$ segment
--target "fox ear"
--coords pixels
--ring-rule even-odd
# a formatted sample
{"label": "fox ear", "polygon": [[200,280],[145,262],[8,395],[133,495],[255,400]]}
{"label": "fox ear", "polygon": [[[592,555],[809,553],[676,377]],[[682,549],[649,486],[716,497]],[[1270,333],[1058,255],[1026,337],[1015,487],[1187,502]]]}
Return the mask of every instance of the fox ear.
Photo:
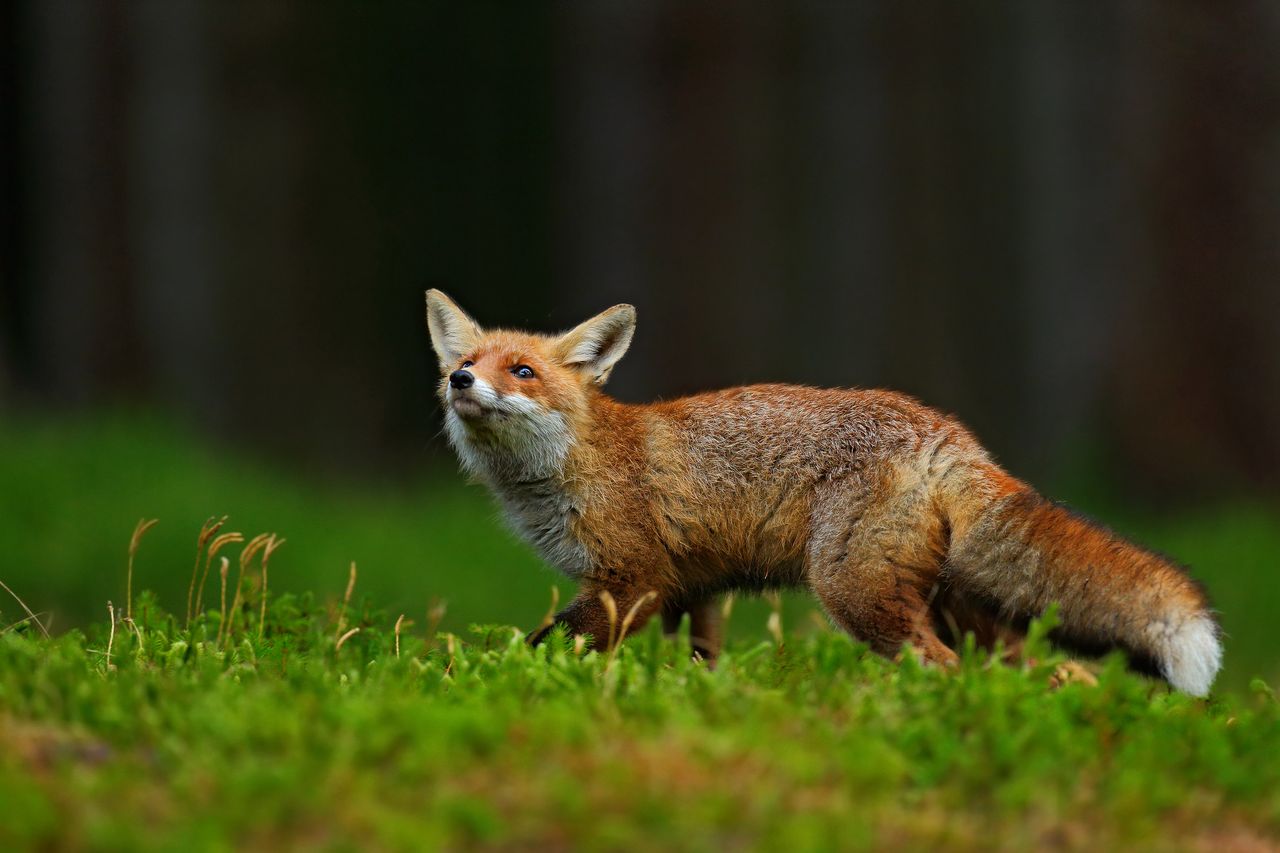
{"label": "fox ear", "polygon": [[475,345],[481,334],[480,327],[444,293],[434,288],[426,292],[427,323],[432,345],[443,367],[453,364]]}
{"label": "fox ear", "polygon": [[627,351],[635,329],[637,313],[632,305],[623,304],[615,306],[588,320],[561,336],[556,343],[557,354],[565,365],[578,367],[588,373],[595,384],[603,385],[607,380],[613,367]]}

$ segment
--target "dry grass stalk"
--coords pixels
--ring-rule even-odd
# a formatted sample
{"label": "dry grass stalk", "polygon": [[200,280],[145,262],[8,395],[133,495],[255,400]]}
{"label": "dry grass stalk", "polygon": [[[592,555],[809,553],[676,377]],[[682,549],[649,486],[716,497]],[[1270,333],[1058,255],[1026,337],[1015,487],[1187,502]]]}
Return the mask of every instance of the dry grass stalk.
{"label": "dry grass stalk", "polygon": [[285,543],[285,539],[277,539],[276,535],[272,534],[264,546],[262,552],[261,566],[262,574],[260,616],[258,639],[262,639],[264,635],[268,588],[268,567],[270,558],[274,551]]}
{"label": "dry grass stalk", "polygon": [[356,581],[357,577],[357,568],[356,564],[353,560],[350,565],[348,582],[341,607],[339,612],[335,634],[335,638],[342,633],[346,626],[346,614]]}
{"label": "dry grass stalk", "polygon": [[609,622],[609,630],[608,643],[606,649],[612,649],[615,642],[618,613],[616,601],[612,595],[608,590],[602,590],[598,596],[604,607],[608,616]]}
{"label": "dry grass stalk", "polygon": [[447,611],[447,602],[434,595],[426,612],[426,623],[425,638],[428,649],[435,647],[438,629]]}
{"label": "dry grass stalk", "polygon": [[143,650],[143,635],[141,629],[132,618],[126,617],[123,621],[132,629],[138,641],[139,647],[139,654],[141,654]]}
{"label": "dry grass stalk", "polygon": [[14,630],[29,622],[35,621],[40,624],[37,617],[48,615],[48,610],[39,614],[33,614],[7,626],[0,630],[0,637],[10,631]]}
{"label": "dry grass stalk", "polygon": [[401,614],[396,621],[394,628],[395,644],[395,655],[398,659],[400,656],[400,637],[402,625],[405,618],[404,614]]}
{"label": "dry grass stalk", "polygon": [[768,617],[766,626],[767,630],[774,640],[776,645],[782,646],[784,642],[784,638],[780,613],[777,611],[772,611]]}
{"label": "dry grass stalk", "polygon": [[[2,581],[0,581],[0,587],[16,600],[27,615],[27,619],[36,623],[40,628],[44,636],[48,639],[49,633],[46,627],[36,616],[20,597]],[[20,622],[10,628],[23,623]]]}
{"label": "dry grass stalk", "polygon": [[112,602],[108,600],[109,620],[109,639],[106,651],[105,665],[107,672],[113,671],[114,667],[111,663],[111,657],[114,639],[116,624],[116,620],[114,608]]}
{"label": "dry grass stalk", "polygon": [[619,644],[629,631],[631,625],[641,609],[657,598],[657,592],[651,590],[645,594],[633,604],[624,618],[619,633],[618,640]]}
{"label": "dry grass stalk", "polygon": [[140,519],[135,527],[130,543],[128,554],[126,601],[126,618],[132,619],[132,581],[134,561],[141,539],[149,529],[157,523],[159,519]]}
{"label": "dry grass stalk", "polygon": [[721,636],[722,642],[727,638],[731,616],[735,602],[735,597],[734,593],[727,593],[724,598],[721,605]]}
{"label": "dry grass stalk", "polygon": [[193,613],[194,595],[199,568],[201,555],[207,543],[227,521],[228,516],[224,515],[221,519],[211,517],[204,522],[197,540],[197,546],[188,596],[187,607],[186,623],[189,627]]}
{"label": "dry grass stalk", "polygon": [[241,608],[243,592],[243,579],[245,571],[255,555],[263,548],[274,534],[261,533],[251,539],[242,550],[239,559],[239,565],[229,617],[230,621],[227,628],[227,639],[230,640],[234,625]]}
{"label": "dry grass stalk", "polygon": [[229,532],[215,537],[209,542],[206,553],[205,567],[200,579],[196,594],[195,616],[201,612],[203,600],[203,592],[206,585],[211,562],[221,548],[229,544],[244,542],[244,536],[238,532]]}
{"label": "dry grass stalk", "polygon": [[446,649],[449,660],[442,675],[447,676],[451,674],[455,662],[456,648],[456,642],[455,637],[452,633],[446,634]]}
{"label": "dry grass stalk", "polygon": [[429,644],[434,647],[435,640],[438,629],[447,611],[447,601],[434,596],[432,602],[427,612],[427,629],[426,634]]}
{"label": "dry grass stalk", "polygon": [[611,666],[621,644],[640,610],[657,598],[657,592],[651,590],[639,598],[631,607],[623,619],[615,642],[610,649],[606,668]]}
{"label": "dry grass stalk", "polygon": [[782,647],[784,640],[781,613],[781,596],[775,592],[771,592],[765,596],[772,608],[770,615],[767,622],[767,629],[777,645]]}
{"label": "dry grass stalk", "polygon": [[361,628],[358,626],[352,628],[346,632],[336,641],[335,650],[340,650],[344,643],[351,637],[360,632]]}
{"label": "dry grass stalk", "polygon": [[222,556],[220,568],[221,589],[220,606],[220,619],[218,633],[214,644],[220,648],[225,631],[227,620],[227,583],[229,568],[229,559]]}
{"label": "dry grass stalk", "polygon": [[554,618],[558,610],[559,596],[558,586],[553,584],[551,587],[551,601],[550,606],[546,614],[536,630],[540,631],[554,624]]}

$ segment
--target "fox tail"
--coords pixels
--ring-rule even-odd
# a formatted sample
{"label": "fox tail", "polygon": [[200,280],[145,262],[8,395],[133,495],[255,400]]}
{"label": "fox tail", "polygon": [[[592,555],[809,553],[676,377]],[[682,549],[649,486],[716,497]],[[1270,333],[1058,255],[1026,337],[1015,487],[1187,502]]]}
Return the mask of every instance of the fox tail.
{"label": "fox tail", "polygon": [[950,545],[944,577],[967,596],[993,604],[1004,619],[1021,620],[1041,614],[1051,603],[1058,603],[1061,625],[1053,635],[1066,645],[1089,653],[1120,647],[1127,651],[1135,668],[1161,676],[1176,689],[1194,696],[1206,696],[1222,664],[1221,632],[1202,589],[1183,570],[1169,560],[1134,545],[1024,487],[993,499],[976,512]]}

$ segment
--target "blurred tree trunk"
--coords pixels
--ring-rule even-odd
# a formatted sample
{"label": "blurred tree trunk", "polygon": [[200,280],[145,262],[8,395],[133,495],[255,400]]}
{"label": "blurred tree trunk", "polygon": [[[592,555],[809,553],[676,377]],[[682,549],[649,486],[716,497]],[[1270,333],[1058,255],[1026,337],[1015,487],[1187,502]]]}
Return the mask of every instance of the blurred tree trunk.
{"label": "blurred tree trunk", "polygon": [[133,263],[128,197],[130,157],[128,152],[130,57],[125,9],[122,5],[34,3],[27,6],[34,67],[31,81],[33,130],[32,148],[33,182],[40,190],[30,196],[35,254],[31,275],[39,282],[31,303],[34,383],[52,389],[55,402],[79,405],[139,388],[137,366],[142,348],[132,318],[134,306],[130,284]]}
{"label": "blurred tree trunk", "polygon": [[1034,370],[1027,360],[1029,331],[1026,321],[1024,248],[1026,236],[1024,178],[1026,141],[1017,88],[1022,69],[1018,65],[1016,20],[1010,6],[963,7],[939,4],[927,15],[913,4],[888,4],[884,49],[889,97],[887,152],[892,186],[888,199],[891,306],[888,376],[890,383],[960,416],[972,426],[995,453],[1022,471],[1035,441],[1023,423]]}
{"label": "blurred tree trunk", "polygon": [[561,160],[569,189],[561,195],[565,303],[575,307],[571,322],[616,300],[639,302],[641,327],[626,367],[618,371],[611,386],[624,397],[641,399],[747,382],[786,380],[846,385],[871,383],[879,372],[885,301],[881,276],[865,274],[883,259],[880,221],[882,136],[866,132],[864,113],[881,109],[880,79],[867,7],[823,5],[785,11],[755,6],[727,19],[718,8],[663,2],[624,7],[579,3],[564,6],[558,24],[568,60],[558,79],[567,108]]}
{"label": "blurred tree trunk", "polygon": [[[354,316],[347,323],[330,324],[336,271],[327,265],[363,253],[364,229],[335,234],[335,215],[343,212],[324,197],[325,189],[345,185],[348,164],[334,156],[344,150],[326,135],[322,103],[310,96],[318,69],[317,21],[296,3],[215,7],[212,24],[222,63],[217,96],[222,110],[221,139],[215,166],[219,218],[225,241],[220,298],[213,320],[227,357],[222,368],[235,395],[225,402],[219,427],[234,436],[254,441],[272,450],[316,458],[350,416],[338,357],[360,333]],[[352,451],[359,456],[368,446],[353,442]],[[329,344],[313,338],[329,331]]]}
{"label": "blurred tree trunk", "polygon": [[18,341],[23,324],[19,311],[22,297],[22,281],[27,273],[27,259],[24,213],[27,198],[23,175],[24,144],[22,124],[13,118],[24,113],[25,97],[20,80],[22,65],[26,58],[23,48],[26,29],[21,7],[14,3],[0,5],[0,102],[10,106],[11,116],[0,128],[0,412],[8,407],[15,382],[15,370],[10,364],[19,357],[22,346]]}
{"label": "blurred tree trunk", "polygon": [[683,393],[777,376],[787,335],[771,335],[785,298],[781,285],[777,159],[778,12],[768,5],[747,5],[732,16],[716,15],[717,6],[663,4],[651,73],[660,90],[663,136],[659,144],[659,176],[654,201],[656,275],[666,282],[649,314],[662,339],[652,361],[667,393]]}
{"label": "blurred tree trunk", "polygon": [[130,209],[136,264],[132,284],[139,302],[136,322],[145,347],[145,358],[135,367],[152,378],[154,396],[210,427],[219,424],[230,391],[225,358],[220,358],[218,315],[222,248],[214,196],[214,157],[221,141],[218,105],[215,101],[216,65],[208,5],[200,0],[138,0],[126,7],[135,67],[133,94]]}
{"label": "blurred tree trunk", "polygon": [[557,133],[555,168],[563,176],[557,196],[557,263],[564,273],[555,277],[553,316],[537,319],[552,327],[568,327],[615,303],[628,302],[638,306],[640,333],[635,337],[627,363],[611,380],[611,391],[635,400],[655,395],[664,385],[652,367],[661,342],[656,339],[653,295],[661,290],[654,281],[661,273],[653,258],[656,241],[652,220],[659,184],[659,103],[653,84],[658,18],[655,4],[570,3],[559,6],[555,22],[559,61],[556,70]]}
{"label": "blurred tree trunk", "polygon": [[1016,89],[1024,119],[1024,265],[1026,356],[1030,370],[1025,411],[1017,419],[1031,471],[1062,476],[1099,425],[1098,414],[1110,365],[1114,363],[1119,320],[1110,307],[1133,291],[1132,263],[1125,250],[1135,242],[1132,168],[1114,153],[1122,148],[1125,117],[1132,112],[1133,73],[1125,54],[1133,33],[1119,7],[1060,3],[1027,3],[1017,5],[1019,66]]}
{"label": "blurred tree trunk", "polygon": [[1123,457],[1130,460],[1150,489],[1186,493],[1230,482],[1260,485],[1280,483],[1280,242],[1276,241],[1280,209],[1280,71],[1274,48],[1280,38],[1280,16],[1270,4],[1246,2],[1206,5],[1183,2],[1147,5],[1136,23],[1149,50],[1142,64],[1142,109],[1135,111],[1131,129],[1150,158],[1139,163],[1141,215],[1147,231],[1141,291],[1124,316],[1111,406]]}
{"label": "blurred tree trunk", "polygon": [[783,53],[794,65],[782,110],[775,120],[784,128],[781,151],[789,167],[782,178],[780,208],[787,263],[780,285],[786,296],[778,312],[766,324],[785,319],[793,326],[775,353],[787,375],[774,367],[771,377],[800,378],[829,387],[881,385],[893,356],[889,313],[893,298],[889,287],[888,224],[884,216],[890,184],[884,164],[890,155],[886,123],[889,107],[883,39],[885,15],[872,4],[806,4],[788,11],[788,42]]}

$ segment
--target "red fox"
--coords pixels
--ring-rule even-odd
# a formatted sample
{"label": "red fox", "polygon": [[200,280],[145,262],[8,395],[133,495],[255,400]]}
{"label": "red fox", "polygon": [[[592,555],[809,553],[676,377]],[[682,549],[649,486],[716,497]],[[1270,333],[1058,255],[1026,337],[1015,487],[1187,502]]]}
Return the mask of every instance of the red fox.
{"label": "red fox", "polygon": [[[632,631],[659,613],[670,631],[688,612],[695,654],[714,659],[721,641],[715,597],[726,591],[808,587],[835,623],[879,653],[890,657],[909,645],[926,661],[950,666],[959,630],[990,635],[992,625],[1017,624],[1058,603],[1061,623],[1054,638],[1085,651],[1125,649],[1134,665],[1194,696],[1207,695],[1221,664],[1220,631],[1202,590],[1178,566],[1054,505],[997,465],[962,424],[900,393],[878,390],[829,390],[777,384],[741,387],[645,405],[620,404],[601,391],[636,330],[636,309],[620,304],[558,336],[483,329],[444,294],[435,289],[426,293],[429,334],[441,367],[440,391],[447,435],[467,472],[493,490],[513,528],[552,564],[579,583],[579,594],[554,620],[601,643],[614,626],[601,594],[608,591],[619,614],[635,609]],[[536,644],[549,628],[530,636]]]}

